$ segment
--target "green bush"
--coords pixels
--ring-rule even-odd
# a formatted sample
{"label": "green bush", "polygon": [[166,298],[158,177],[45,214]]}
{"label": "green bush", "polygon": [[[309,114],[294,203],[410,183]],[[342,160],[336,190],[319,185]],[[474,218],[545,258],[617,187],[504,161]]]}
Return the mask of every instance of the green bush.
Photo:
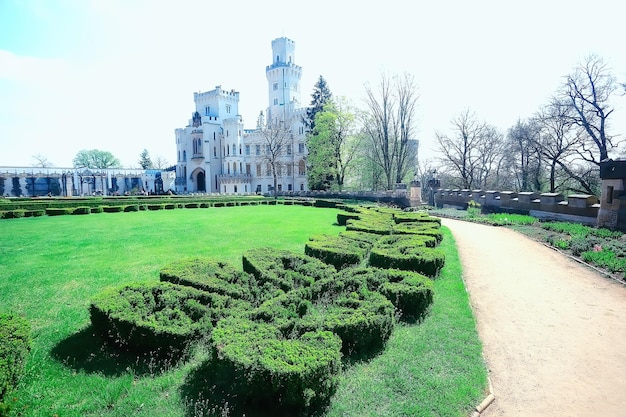
{"label": "green bush", "polygon": [[172,210],[177,208],[177,204],[167,203],[163,205],[163,208],[166,210]]}
{"label": "green bush", "polygon": [[4,312],[0,314],[0,413],[1,413],[6,396],[17,384],[23,373],[26,357],[30,349],[30,325],[27,320],[15,314]]}
{"label": "green bush", "polygon": [[93,213],[102,213],[103,211],[103,207],[101,206],[95,206],[90,208],[92,214]]}
{"label": "green bush", "polygon": [[87,206],[80,206],[75,208],[74,209],[72,213],[72,214],[77,215],[81,215],[90,214],[91,212],[91,208]]}
{"label": "green bush", "polygon": [[8,211],[0,212],[0,218],[5,219],[12,219],[26,217],[26,211],[21,209],[15,209],[17,210],[12,210]]}
{"label": "green bush", "polygon": [[362,355],[382,349],[390,336],[394,326],[394,306],[387,298],[376,292],[352,292],[340,295],[330,303],[322,302],[316,302],[307,312],[297,324],[296,331],[300,333],[317,330],[327,330],[336,334],[342,339],[342,351],[348,355]]}
{"label": "green bush", "polygon": [[341,212],[337,214],[337,224],[341,226],[346,226],[348,220],[359,220],[360,218],[359,214],[357,213],[346,213]]}
{"label": "green bush", "polygon": [[130,204],[132,205],[128,205],[124,206],[123,211],[126,212],[138,212],[139,210],[139,204]]}
{"label": "green bush", "polygon": [[593,264],[614,273],[617,272],[626,272],[626,259],[622,258],[618,258],[613,252],[605,250],[592,250],[592,251],[581,252],[581,257],[585,262]]}
{"label": "green bush", "polygon": [[335,268],[315,258],[284,250],[277,250],[273,248],[259,248],[246,251],[242,258],[244,271],[253,274],[261,286],[287,291],[303,287],[307,287],[317,280],[332,277],[336,272]]}
{"label": "green bush", "polygon": [[184,204],[184,208],[198,208],[200,207],[200,203],[194,202],[190,203],[186,203]]}
{"label": "green bush", "polygon": [[357,231],[344,231],[340,232],[339,236],[349,239],[357,241],[366,243],[372,245],[381,238],[381,235]]}
{"label": "green bush", "polygon": [[113,213],[122,212],[123,210],[123,206],[122,206],[116,205],[118,206],[103,206],[102,208],[103,212],[108,213]]}
{"label": "green bush", "polygon": [[230,318],[221,320],[213,331],[213,360],[218,366],[217,379],[229,378],[235,382],[232,388],[235,396],[248,403],[260,403],[271,406],[275,410],[309,409],[311,407],[326,403],[335,392],[338,382],[337,376],[341,367],[340,355],[341,341],[336,335],[326,331],[309,332],[292,339],[285,338],[275,326],[243,319]]}
{"label": "green bush", "polygon": [[440,249],[423,246],[418,246],[390,245],[388,240],[383,242],[379,242],[371,249],[369,261],[371,266],[382,268],[407,270],[414,271],[429,276],[437,276],[439,271],[444,265],[445,259],[445,255]]}
{"label": "green bush", "polygon": [[194,287],[194,288],[252,302],[257,298],[258,289],[255,278],[244,272],[238,270],[229,264],[216,260],[208,258],[186,258],[169,264],[160,270],[160,280],[182,285]]}
{"label": "green bush", "polygon": [[202,208],[207,208],[211,207],[210,203],[206,202],[201,202],[203,203],[200,203],[199,207]]}
{"label": "green bush", "polygon": [[312,236],[305,245],[305,254],[312,257],[319,259],[325,263],[333,266],[338,270],[361,263],[365,258],[372,245],[362,241],[353,240],[339,236],[326,235]]}
{"label": "green bush", "polygon": [[90,306],[90,315],[93,326],[97,332],[117,346],[142,351],[154,351],[169,352],[183,350],[191,341],[200,337],[210,335],[212,327],[219,318],[226,316],[233,300],[228,297],[209,293],[192,288],[164,282],[148,284],[144,283],[127,285],[120,288],[105,290],[93,299]]}
{"label": "green bush", "polygon": [[160,210],[164,209],[164,204],[147,204],[147,209],[153,211]]}
{"label": "green bush", "polygon": [[47,208],[45,209],[46,215],[50,216],[67,215],[72,213],[73,212],[73,208]]}
{"label": "green bush", "polygon": [[37,210],[25,210],[24,215],[24,217],[40,217],[44,215],[45,214],[45,210],[41,209]]}

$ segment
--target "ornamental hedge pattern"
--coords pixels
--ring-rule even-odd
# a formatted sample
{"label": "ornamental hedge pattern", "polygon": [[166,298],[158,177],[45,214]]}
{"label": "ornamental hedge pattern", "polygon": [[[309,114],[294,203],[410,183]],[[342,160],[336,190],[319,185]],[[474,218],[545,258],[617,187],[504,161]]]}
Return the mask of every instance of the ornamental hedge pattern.
{"label": "ornamental hedge pattern", "polygon": [[[384,348],[398,320],[417,322],[427,315],[433,300],[434,287],[432,277],[436,277],[445,260],[437,246],[441,240],[440,221],[425,214],[400,212],[396,210],[342,206],[331,202],[320,204],[345,208],[337,217],[345,220],[346,229],[337,236],[325,235],[312,236],[305,246],[304,254],[270,248],[251,249],[242,253],[242,270],[215,259],[198,257],[181,259],[161,268],[159,282],[133,284],[104,291],[91,301],[90,314],[94,329],[115,346],[126,349],[172,354],[186,351],[191,344],[200,341],[210,346],[211,377],[218,383],[228,380],[229,397],[250,405],[268,407],[278,414],[309,413],[312,408],[325,405],[336,390],[342,355],[366,358]],[[147,210],[165,209],[165,203],[146,205]],[[170,208],[202,208],[192,202]],[[226,202],[215,202],[214,207],[227,206]]]}
{"label": "ornamental hedge pattern", "polygon": [[3,410],[7,410],[10,405],[6,400],[8,393],[12,391],[19,381],[24,371],[24,366],[26,358],[30,349],[30,324],[26,319],[13,313],[7,312],[0,312],[0,415],[3,415]]}

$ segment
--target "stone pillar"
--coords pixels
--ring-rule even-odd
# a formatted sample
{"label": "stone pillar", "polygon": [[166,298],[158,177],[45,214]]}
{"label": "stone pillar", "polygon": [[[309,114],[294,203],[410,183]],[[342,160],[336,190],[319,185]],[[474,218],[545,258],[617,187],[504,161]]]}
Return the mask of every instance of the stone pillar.
{"label": "stone pillar", "polygon": [[419,181],[412,181],[410,184],[409,192],[409,196],[410,206],[413,207],[418,207],[422,205],[421,194],[421,185]]}
{"label": "stone pillar", "polygon": [[600,208],[598,212],[597,223],[598,227],[618,228],[623,229],[626,225],[626,194],[624,182],[626,178],[626,160],[609,160],[600,163],[600,176],[602,180],[601,189]]}

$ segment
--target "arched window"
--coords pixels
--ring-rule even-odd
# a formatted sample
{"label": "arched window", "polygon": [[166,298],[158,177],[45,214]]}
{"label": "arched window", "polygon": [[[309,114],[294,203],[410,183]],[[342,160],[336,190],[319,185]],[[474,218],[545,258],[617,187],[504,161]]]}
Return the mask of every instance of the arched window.
{"label": "arched window", "polygon": [[183,151],[183,161],[186,161],[186,151]]}
{"label": "arched window", "polygon": [[306,173],[306,166],[304,160],[300,160],[298,165],[299,169],[299,175],[305,175]]}
{"label": "arched window", "polygon": [[279,55],[276,56],[276,61],[277,63],[280,62],[279,57]]}

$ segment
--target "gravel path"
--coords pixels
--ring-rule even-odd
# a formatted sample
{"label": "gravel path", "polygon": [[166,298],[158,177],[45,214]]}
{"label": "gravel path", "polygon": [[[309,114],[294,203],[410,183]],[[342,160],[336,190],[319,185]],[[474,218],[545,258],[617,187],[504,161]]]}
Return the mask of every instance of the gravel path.
{"label": "gravel path", "polygon": [[443,218],[442,224],[450,228],[456,240],[464,271],[464,279],[474,313],[496,399],[483,413],[482,417],[609,416],[626,416],[626,287],[602,276],[573,260],[512,230]]}

